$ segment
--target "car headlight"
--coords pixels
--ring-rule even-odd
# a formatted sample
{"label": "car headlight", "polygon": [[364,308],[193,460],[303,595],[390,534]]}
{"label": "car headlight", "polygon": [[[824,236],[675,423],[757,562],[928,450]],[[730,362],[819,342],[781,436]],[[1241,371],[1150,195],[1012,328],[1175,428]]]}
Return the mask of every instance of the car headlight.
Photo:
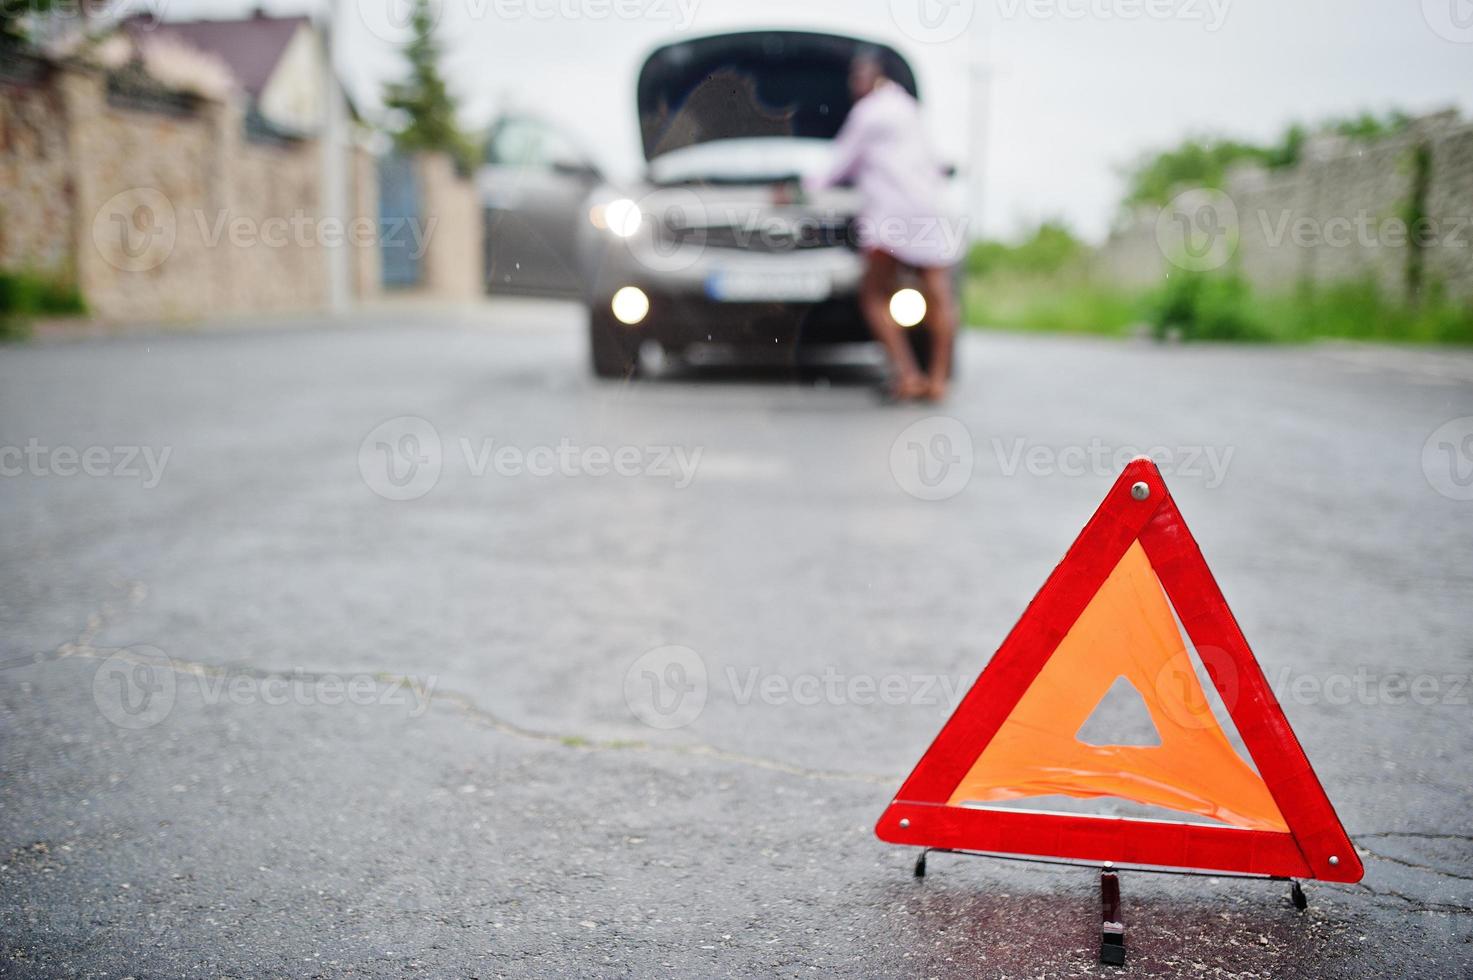
{"label": "car headlight", "polygon": [[647,295],[636,286],[625,286],[617,291],[612,298],[611,307],[614,316],[623,324],[633,326],[642,322],[649,313],[650,303]]}
{"label": "car headlight", "polygon": [[911,328],[921,323],[926,317],[927,305],[923,294],[912,288],[905,288],[896,292],[891,298],[889,307],[892,318],[902,327]]}
{"label": "car headlight", "polygon": [[636,202],[627,198],[618,198],[591,212],[590,218],[595,226],[603,228],[619,238],[630,238],[638,232],[643,222],[643,216]]}

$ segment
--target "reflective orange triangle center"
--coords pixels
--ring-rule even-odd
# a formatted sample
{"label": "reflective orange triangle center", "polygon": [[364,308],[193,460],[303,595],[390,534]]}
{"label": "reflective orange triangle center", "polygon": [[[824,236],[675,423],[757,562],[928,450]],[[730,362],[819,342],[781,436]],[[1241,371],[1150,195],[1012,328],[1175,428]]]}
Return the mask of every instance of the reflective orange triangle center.
{"label": "reflective orange triangle center", "polygon": [[[1242,760],[1217,722],[1200,685],[1166,597],[1138,541],[1125,554],[949,798],[948,804],[1002,801],[1034,796],[1115,797],[1211,818],[1236,826],[1281,831],[1289,830],[1262,778]],[[1140,693],[1162,742],[1159,746],[1091,745],[1078,740],[1077,733],[1118,678],[1123,676]]]}

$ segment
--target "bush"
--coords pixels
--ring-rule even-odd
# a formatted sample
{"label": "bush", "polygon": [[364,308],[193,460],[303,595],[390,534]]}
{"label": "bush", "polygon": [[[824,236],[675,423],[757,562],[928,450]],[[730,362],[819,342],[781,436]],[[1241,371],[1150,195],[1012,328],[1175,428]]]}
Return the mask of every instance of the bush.
{"label": "bush", "polygon": [[1214,340],[1243,341],[1268,339],[1269,333],[1253,303],[1251,291],[1246,281],[1236,274],[1217,275],[1181,271],[1170,274],[1157,297],[1149,320],[1158,339],[1177,334],[1184,340]]}
{"label": "bush", "polygon": [[1064,271],[1077,262],[1085,254],[1085,247],[1061,221],[1044,221],[1028,238],[1016,245],[995,241],[978,242],[969,252],[967,258],[967,272],[973,276],[985,276],[1005,272],[1028,276],[1054,275]]}
{"label": "bush", "polygon": [[86,312],[85,303],[76,288],[68,282],[57,278],[17,272],[0,272],[0,339],[12,340],[24,337],[27,333],[26,323],[33,316],[46,316],[80,315]]}

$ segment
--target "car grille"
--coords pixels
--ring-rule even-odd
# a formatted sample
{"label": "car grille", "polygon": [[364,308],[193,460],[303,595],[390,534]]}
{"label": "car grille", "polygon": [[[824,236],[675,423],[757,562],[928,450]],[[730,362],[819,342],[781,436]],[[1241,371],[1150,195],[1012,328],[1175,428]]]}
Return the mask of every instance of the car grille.
{"label": "car grille", "polygon": [[818,219],[789,222],[757,221],[744,225],[687,226],[675,218],[666,218],[657,224],[662,241],[682,246],[691,245],[725,249],[737,249],[758,253],[775,253],[822,248],[854,247],[853,219]]}

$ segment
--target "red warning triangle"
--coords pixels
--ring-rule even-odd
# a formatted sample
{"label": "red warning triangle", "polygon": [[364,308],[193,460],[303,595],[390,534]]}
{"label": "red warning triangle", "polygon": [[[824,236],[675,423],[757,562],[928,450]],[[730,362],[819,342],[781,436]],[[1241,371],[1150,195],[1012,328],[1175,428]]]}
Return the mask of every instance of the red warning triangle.
{"label": "red warning triangle", "polygon": [[[1132,461],[918,764],[875,828],[881,840],[905,845],[1348,882],[1360,881],[1363,867],[1153,462],[1144,457]],[[1157,744],[1100,745],[1077,736],[1122,677],[1140,696],[1159,737]],[[1190,815],[1194,821],[1031,811],[998,804],[1057,795],[1084,799],[1110,797]],[[1252,767],[1233,748],[1200,684],[1183,629],[1252,759]]]}

